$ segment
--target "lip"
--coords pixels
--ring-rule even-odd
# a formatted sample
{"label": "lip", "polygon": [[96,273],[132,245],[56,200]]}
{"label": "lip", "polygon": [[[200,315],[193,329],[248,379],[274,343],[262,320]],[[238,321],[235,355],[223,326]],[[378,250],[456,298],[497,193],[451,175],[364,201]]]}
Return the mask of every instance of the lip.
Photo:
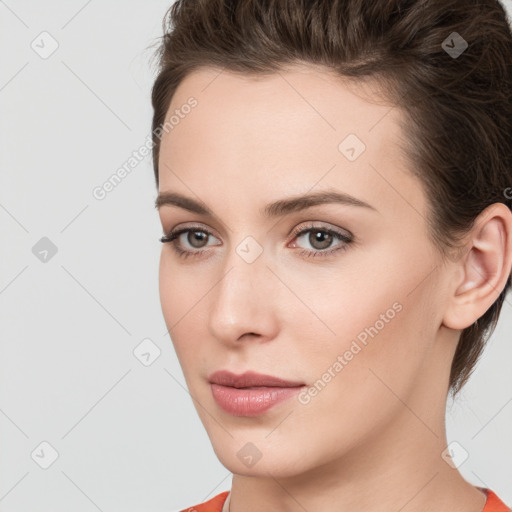
{"label": "lip", "polygon": [[296,395],[305,384],[301,382],[288,381],[279,378],[250,371],[239,375],[223,370],[211,374],[209,378],[213,397],[219,406],[226,412],[235,416],[258,416],[279,403]]}
{"label": "lip", "polygon": [[237,388],[260,387],[277,387],[281,388],[296,387],[304,385],[304,382],[289,381],[279,378],[251,371],[238,375],[227,370],[213,372],[209,377],[209,382],[212,383]]}

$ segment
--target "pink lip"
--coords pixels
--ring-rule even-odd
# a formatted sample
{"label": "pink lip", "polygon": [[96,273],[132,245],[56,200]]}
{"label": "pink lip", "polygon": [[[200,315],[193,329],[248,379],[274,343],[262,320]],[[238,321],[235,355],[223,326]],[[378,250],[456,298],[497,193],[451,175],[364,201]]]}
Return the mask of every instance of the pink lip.
{"label": "pink lip", "polygon": [[210,375],[209,379],[213,396],[219,406],[225,411],[236,416],[256,416],[263,413],[275,405],[295,395],[305,385],[300,382],[294,382],[250,371],[240,375],[234,374],[228,371],[217,371]]}
{"label": "pink lip", "polygon": [[304,382],[288,381],[275,377],[257,373],[258,372],[248,371],[242,374],[238,375],[226,370],[213,372],[209,377],[209,381],[212,383],[238,388],[257,387],[296,387],[304,385]]}

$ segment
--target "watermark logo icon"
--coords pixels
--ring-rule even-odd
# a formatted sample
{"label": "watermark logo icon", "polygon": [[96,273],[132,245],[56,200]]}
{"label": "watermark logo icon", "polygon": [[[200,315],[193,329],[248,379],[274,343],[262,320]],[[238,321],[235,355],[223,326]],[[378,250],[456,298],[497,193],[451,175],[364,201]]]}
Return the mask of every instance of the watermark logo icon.
{"label": "watermark logo icon", "polygon": [[251,442],[247,442],[237,453],[237,457],[248,467],[252,467],[262,458],[262,452]]}
{"label": "watermark logo icon", "polygon": [[263,250],[262,246],[252,236],[248,236],[237,246],[236,250],[237,254],[249,264],[255,261],[261,254]]}
{"label": "watermark logo icon", "polygon": [[39,55],[43,59],[47,59],[59,48],[59,44],[55,38],[51,34],[46,31],[42,31],[31,43],[31,47],[35,53]]}
{"label": "watermark logo icon", "polygon": [[59,455],[56,449],[47,441],[43,441],[31,452],[31,457],[42,469],[46,469],[50,467],[57,459]]}
{"label": "watermark logo icon", "polygon": [[133,351],[134,356],[145,366],[149,366],[160,356],[161,352],[160,348],[149,338],[145,338],[139,345],[137,345]]}
{"label": "watermark logo icon", "polygon": [[338,145],[338,149],[349,161],[353,162],[366,150],[366,146],[361,139],[355,135],[356,134],[351,133]]}
{"label": "watermark logo icon", "polygon": [[456,32],[452,32],[441,44],[442,48],[453,58],[456,59],[468,48],[468,44],[464,38],[460,34]]}
{"label": "watermark logo icon", "polygon": [[452,441],[441,454],[442,459],[453,468],[458,468],[466,461],[469,456],[469,454],[461,444],[456,441]]}
{"label": "watermark logo icon", "polygon": [[32,253],[43,263],[47,263],[57,253],[58,249],[56,245],[47,237],[42,237],[32,248]]}

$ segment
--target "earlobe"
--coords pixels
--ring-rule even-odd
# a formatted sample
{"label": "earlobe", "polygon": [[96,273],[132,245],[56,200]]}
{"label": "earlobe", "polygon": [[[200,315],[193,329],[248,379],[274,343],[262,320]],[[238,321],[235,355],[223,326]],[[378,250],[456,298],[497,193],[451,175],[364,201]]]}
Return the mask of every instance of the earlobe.
{"label": "earlobe", "polygon": [[512,214],[509,208],[503,203],[495,203],[484,210],[476,220],[474,226],[468,235],[467,250],[457,263],[457,277],[452,288],[443,322],[447,327],[457,330],[462,330],[468,327],[485,314],[502,292],[511,273],[512,261]]}

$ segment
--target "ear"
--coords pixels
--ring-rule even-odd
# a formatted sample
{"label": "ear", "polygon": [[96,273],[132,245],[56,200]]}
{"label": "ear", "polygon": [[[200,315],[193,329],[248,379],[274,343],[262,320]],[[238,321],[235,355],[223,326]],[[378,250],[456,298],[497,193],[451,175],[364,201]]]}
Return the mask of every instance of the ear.
{"label": "ear", "polygon": [[443,320],[443,324],[452,329],[463,330],[471,325],[482,316],[491,307],[505,287],[508,278],[511,274],[512,262],[512,212],[504,203],[494,203],[486,208],[477,218],[471,231],[468,235],[468,240],[463,256],[455,264],[453,284],[449,289],[450,295],[447,299],[447,304]]}

